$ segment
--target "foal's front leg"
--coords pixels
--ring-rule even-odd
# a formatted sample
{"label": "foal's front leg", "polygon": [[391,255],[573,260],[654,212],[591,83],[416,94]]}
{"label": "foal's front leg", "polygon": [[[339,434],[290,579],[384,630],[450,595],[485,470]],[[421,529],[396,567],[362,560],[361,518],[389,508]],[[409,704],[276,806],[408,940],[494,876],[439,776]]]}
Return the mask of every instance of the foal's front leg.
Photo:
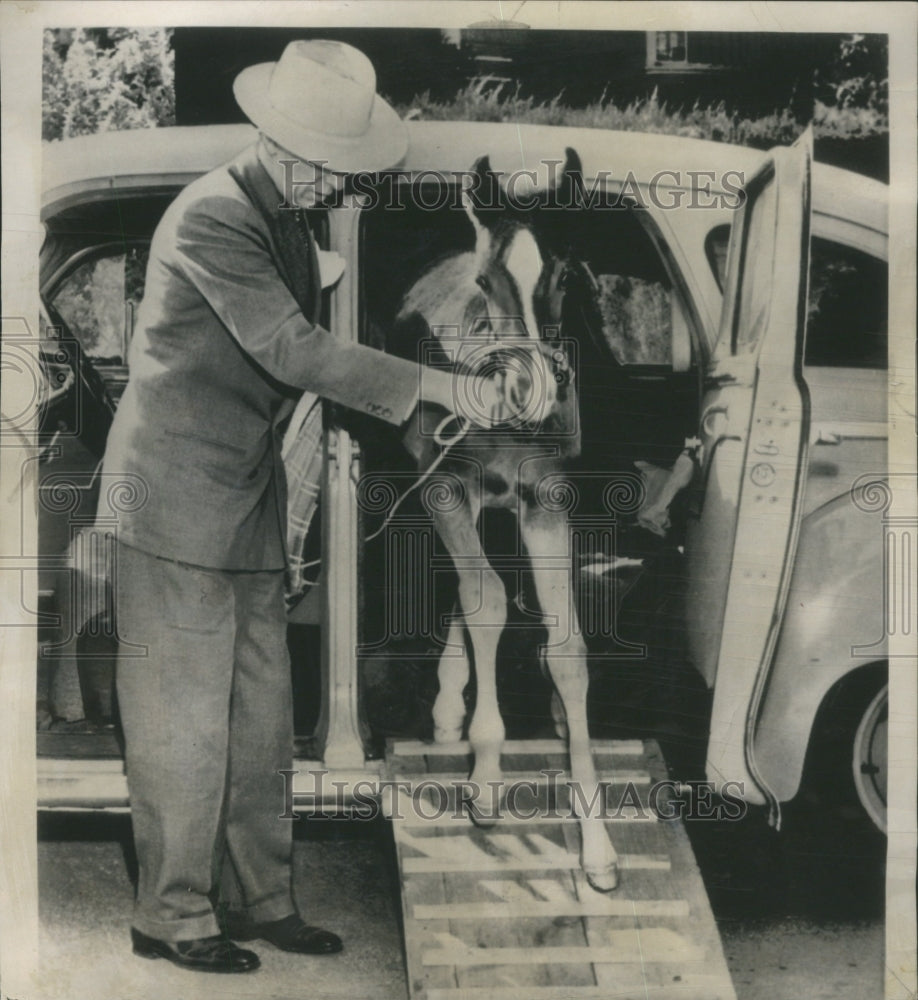
{"label": "foal's front leg", "polygon": [[461,615],[461,608],[458,603],[454,607],[444,650],[441,654],[438,667],[439,690],[433,706],[434,739],[437,744],[460,741],[465,717],[464,691],[470,676],[470,666],[465,646],[464,626]]}
{"label": "foal's front leg", "polygon": [[[562,700],[567,721],[572,783],[572,803],[578,815],[581,834],[581,865],[591,887],[602,892],[612,891],[618,884],[618,857],[606,831],[602,815],[603,800],[594,765],[589,739],[587,715],[587,694],[589,681],[585,644],[581,635],[573,633],[576,620],[572,599],[571,576],[572,572],[567,519],[563,513],[548,512],[527,505],[523,510],[520,522],[521,533],[529,555],[538,601],[548,628],[548,637],[545,652],[552,679]],[[593,803],[592,811],[596,815],[588,815],[583,805]],[[578,788],[583,800],[575,793]]]}
{"label": "foal's front leg", "polygon": [[[469,729],[469,740],[475,761],[470,778],[474,799],[467,803],[471,818],[477,822],[487,823],[496,819],[502,798],[500,791],[501,774],[500,755],[505,733],[498,706],[496,678],[496,650],[506,619],[506,594],[500,578],[486,560],[476,526],[480,505],[476,500],[467,500],[456,511],[436,514],[436,528],[455,564],[459,580],[458,597],[463,619],[469,633],[474,661],[477,689],[477,698]],[[462,669],[461,660],[456,665]]]}

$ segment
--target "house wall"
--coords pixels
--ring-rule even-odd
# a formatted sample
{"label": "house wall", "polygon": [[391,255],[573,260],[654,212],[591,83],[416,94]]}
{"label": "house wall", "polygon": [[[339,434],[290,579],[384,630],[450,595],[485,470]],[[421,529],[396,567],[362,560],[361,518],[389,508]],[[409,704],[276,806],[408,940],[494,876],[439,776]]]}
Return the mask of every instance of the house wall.
{"label": "house wall", "polygon": [[604,94],[619,104],[646,98],[654,91],[672,107],[715,104],[723,100],[742,115],[761,115],[790,104],[803,121],[811,116],[814,71],[829,65],[838,45],[838,36],[824,35],[721,32],[697,32],[688,34],[688,66],[653,65],[654,32],[554,31],[473,27],[463,30],[459,46],[449,43],[438,29],[289,29],[177,28],[174,35],[177,120],[180,125],[239,121],[243,119],[232,97],[232,80],[245,65],[276,59],[288,42],[296,38],[335,38],[353,43],[374,61],[381,94],[398,103],[408,103],[415,95],[428,91],[437,99],[448,100],[466,83],[492,71],[506,77],[525,95],[548,101],[559,96],[569,106],[580,106],[600,99]]}

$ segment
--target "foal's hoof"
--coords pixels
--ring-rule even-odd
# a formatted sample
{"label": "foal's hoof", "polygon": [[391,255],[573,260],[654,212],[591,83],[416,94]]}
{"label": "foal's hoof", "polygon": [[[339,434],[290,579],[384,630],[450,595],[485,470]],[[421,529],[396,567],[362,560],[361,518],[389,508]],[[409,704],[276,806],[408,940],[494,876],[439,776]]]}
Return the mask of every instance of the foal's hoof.
{"label": "foal's hoof", "polygon": [[588,883],[595,891],[603,893],[611,892],[617,888],[619,881],[619,872],[618,865],[614,864],[610,868],[596,871],[585,871],[585,875]]}

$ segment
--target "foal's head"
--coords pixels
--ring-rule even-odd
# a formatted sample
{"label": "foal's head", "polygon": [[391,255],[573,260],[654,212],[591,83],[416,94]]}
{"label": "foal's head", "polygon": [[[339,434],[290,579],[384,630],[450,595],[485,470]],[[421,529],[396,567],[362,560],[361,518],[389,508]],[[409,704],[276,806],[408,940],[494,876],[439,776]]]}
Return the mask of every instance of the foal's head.
{"label": "foal's head", "polygon": [[531,402],[524,410],[526,418],[538,420],[550,411],[558,398],[559,386],[570,383],[570,369],[558,345],[564,300],[572,279],[583,280],[582,269],[557,234],[564,229],[560,219],[549,220],[545,213],[562,203],[556,194],[570,187],[570,174],[580,171],[580,161],[570,148],[555,191],[536,190],[531,183],[524,190],[515,177],[512,194],[492,170],[487,156],[480,158],[473,167],[462,199],[475,234],[473,290],[466,310],[457,362],[478,371],[501,370],[506,376],[511,397]]}

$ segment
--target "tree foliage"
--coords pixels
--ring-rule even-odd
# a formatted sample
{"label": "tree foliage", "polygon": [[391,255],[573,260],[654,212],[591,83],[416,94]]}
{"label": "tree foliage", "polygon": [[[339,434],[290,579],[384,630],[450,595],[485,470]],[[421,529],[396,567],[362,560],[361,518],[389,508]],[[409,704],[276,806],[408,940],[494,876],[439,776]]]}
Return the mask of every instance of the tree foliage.
{"label": "tree foliage", "polygon": [[175,124],[174,65],[171,28],[112,28],[108,29],[59,29],[45,31],[43,54],[43,139],[51,140],[115,130],[154,127]]}
{"label": "tree foliage", "polygon": [[834,59],[821,78],[822,99],[827,106],[843,109],[862,109],[886,114],[888,110],[888,47],[887,36],[874,34],[851,34],[842,36]]}

